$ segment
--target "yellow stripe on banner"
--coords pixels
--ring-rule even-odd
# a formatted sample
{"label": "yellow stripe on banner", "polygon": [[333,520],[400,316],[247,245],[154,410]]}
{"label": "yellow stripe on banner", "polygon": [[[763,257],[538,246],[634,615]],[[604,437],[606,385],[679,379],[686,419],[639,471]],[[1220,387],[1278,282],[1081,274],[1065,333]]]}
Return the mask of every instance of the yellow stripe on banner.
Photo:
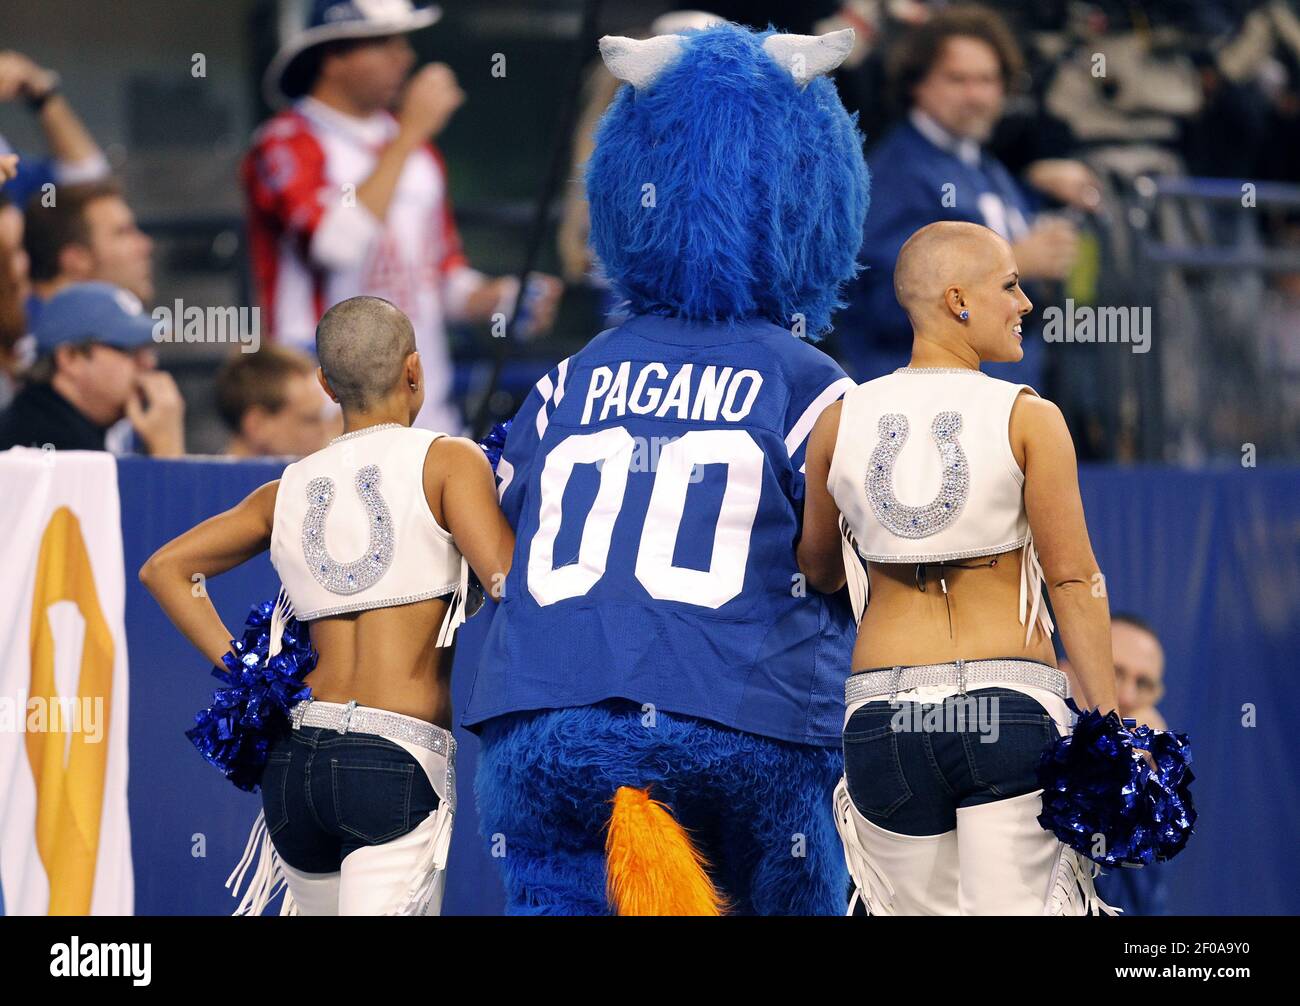
{"label": "yellow stripe on banner", "polygon": [[[115,643],[99,605],[90,559],[77,517],[65,506],[53,512],[41,541],[34,583],[31,631],[31,696],[48,700],[50,716],[45,729],[24,733],[37,793],[35,826],[37,849],[49,877],[49,915],[86,915],[90,911],[98,849],[107,762]],[[84,707],[98,698],[102,700],[104,726],[95,744],[85,730],[74,730],[80,720],[54,723],[55,711],[60,709],[54,671],[55,640],[48,616],[49,606],[60,601],[73,601],[85,621],[85,637],[76,698]]]}

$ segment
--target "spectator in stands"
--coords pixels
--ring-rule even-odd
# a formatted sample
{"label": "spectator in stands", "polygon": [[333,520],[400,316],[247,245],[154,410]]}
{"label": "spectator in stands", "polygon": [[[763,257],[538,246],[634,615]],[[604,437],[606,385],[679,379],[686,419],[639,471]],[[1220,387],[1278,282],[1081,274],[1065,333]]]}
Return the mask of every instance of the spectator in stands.
{"label": "spectator in stands", "polygon": [[[1144,619],[1134,614],[1119,612],[1111,616],[1112,653],[1116,676],[1118,712],[1122,718],[1160,730],[1169,729],[1156,705],[1163,696],[1164,651],[1154,630]],[[1123,910],[1125,914],[1143,916],[1167,914],[1168,877],[1169,863],[1162,863],[1137,869],[1105,867],[1096,881],[1098,893],[1106,903]],[[1062,660],[1062,667],[1075,683],[1068,663]]]}
{"label": "spectator in stands", "polygon": [[140,229],[118,186],[109,180],[85,185],[60,187],[55,203],[48,205],[37,195],[32,197],[26,209],[24,243],[29,259],[32,293],[27,303],[28,327],[36,327],[44,303],[57,292],[70,284],[97,281],[120,286],[148,305],[154,298],[152,242]]}
{"label": "spectator in stands", "polygon": [[[1139,616],[1126,612],[1112,615],[1112,650],[1116,673],[1118,710],[1122,717],[1156,729],[1168,729],[1167,724],[1156,706],[1163,696],[1164,651],[1153,628]],[[1108,903],[1130,915],[1147,916],[1167,914],[1168,886],[1170,864],[1164,863],[1136,869],[1106,869],[1097,881],[1099,892]]]}
{"label": "spectator in stands", "polygon": [[[1281,434],[1280,451],[1292,458],[1300,457],[1300,325],[1300,269],[1273,272],[1258,315],[1258,346],[1261,375],[1269,375],[1276,384],[1277,429]],[[1278,251],[1300,258],[1300,207],[1276,219],[1274,229]]]}
{"label": "spectator in stands", "polygon": [[[23,244],[24,220],[21,211],[8,200],[4,192],[0,190],[0,282],[6,281],[13,292],[18,312],[22,313],[25,300],[30,290],[29,260]],[[8,334],[9,328],[0,320],[0,333]],[[17,324],[22,327],[21,319]]]}
{"label": "spectator in stands", "polygon": [[[306,349],[313,345],[315,327],[324,309],[362,293],[386,298],[411,318],[428,387],[416,425],[458,434],[464,422],[451,401],[452,367],[444,324],[451,320],[485,321],[511,312],[519,285],[514,277],[490,278],[468,266],[448,199],[448,175],[441,155],[432,143],[465,98],[451,70],[443,64],[426,65],[406,80],[416,58],[405,34],[435,22],[437,9],[415,9],[408,0],[392,0],[382,5],[341,4],[333,0],[313,0],[308,28],[287,42],[269,66],[265,80],[266,97],[273,106],[294,102],[259,131],[241,172],[250,214],[250,250],[257,289],[275,340]],[[557,279],[539,278],[530,310],[534,329],[549,328],[561,287]]]}
{"label": "spectator in stands", "polygon": [[[12,51],[0,51],[0,104],[23,100],[32,112],[45,139],[49,158],[23,156],[16,178],[7,189],[8,198],[17,206],[24,206],[30,195],[50,182],[62,186],[101,180],[109,175],[109,166],[102,152],[60,91],[60,78],[56,72],[40,66],[23,54]],[[14,153],[7,143],[0,135],[0,156]]]}
{"label": "spectator in stands", "polygon": [[1153,628],[1136,614],[1118,613],[1112,616],[1112,646],[1117,682],[1117,699],[1120,715],[1156,729],[1167,729],[1166,722],[1156,706],[1163,696],[1164,651]]}
{"label": "spectator in stands", "polygon": [[34,331],[37,361],[23,374],[23,386],[0,418],[0,450],[15,446],[49,446],[63,450],[105,450],[107,429],[126,417],[147,453],[155,457],[174,457],[184,454],[183,402],[172,376],[155,369],[152,322],[133,293],[105,283],[86,283],[69,286],[50,298]]}
{"label": "spectator in stands", "polygon": [[[987,226],[1011,241],[1022,280],[1064,278],[1072,266],[1077,252],[1077,229],[1063,218],[1039,214],[1036,198],[984,147],[1001,117],[1006,94],[1017,84],[1024,61],[1008,26],[995,14],[980,6],[954,6],[940,11],[906,33],[887,55],[890,83],[896,102],[907,114],[869,153],[873,202],[866,223],[862,259],[867,266],[841,323],[840,347],[848,370],[863,381],[907,364],[912,330],[893,294],[892,277],[896,256],[907,237],[926,224],[944,219],[970,221]],[[1095,179],[1089,170],[1073,161],[1055,161],[1033,170],[1035,184],[1052,190],[1055,197],[1082,207],[1096,202]],[[987,368],[990,374],[1032,384],[1040,383],[1043,348],[1026,327],[1025,360],[1006,373],[997,364]]]}
{"label": "spectator in stands", "polygon": [[[27,331],[24,304],[29,289],[27,256],[22,246],[23,220],[21,212],[9,202],[5,191],[0,189],[0,410],[8,406],[16,389],[16,375],[20,367],[20,348]],[[15,155],[0,156],[0,186],[16,177],[18,164]]]}
{"label": "spectator in stands", "polygon": [[[1131,613],[1117,612],[1111,616],[1112,634],[1112,652],[1117,684],[1117,708],[1123,718],[1134,719],[1137,724],[1163,730],[1168,728],[1156,705],[1163,696],[1164,651],[1154,630],[1142,617]],[[1066,659],[1062,656],[1061,664],[1068,676],[1072,674]]]}
{"label": "spectator in stands", "polygon": [[315,362],[307,354],[293,348],[264,345],[256,353],[234,355],[222,368],[217,377],[218,411],[232,435],[226,450],[226,455],[240,457],[277,456],[302,457],[326,446],[328,435],[327,409],[331,407],[317,380]]}

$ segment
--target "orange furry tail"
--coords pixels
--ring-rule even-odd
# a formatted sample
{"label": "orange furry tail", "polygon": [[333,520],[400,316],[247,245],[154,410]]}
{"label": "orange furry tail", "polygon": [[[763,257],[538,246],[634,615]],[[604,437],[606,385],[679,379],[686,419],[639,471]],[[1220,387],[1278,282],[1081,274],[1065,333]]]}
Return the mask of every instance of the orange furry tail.
{"label": "orange furry tail", "polygon": [[648,791],[624,786],[616,790],[606,844],[608,898],[619,916],[717,916],[725,912],[725,903],[706,872],[707,862],[691,842],[689,836],[664,804],[650,798]]}

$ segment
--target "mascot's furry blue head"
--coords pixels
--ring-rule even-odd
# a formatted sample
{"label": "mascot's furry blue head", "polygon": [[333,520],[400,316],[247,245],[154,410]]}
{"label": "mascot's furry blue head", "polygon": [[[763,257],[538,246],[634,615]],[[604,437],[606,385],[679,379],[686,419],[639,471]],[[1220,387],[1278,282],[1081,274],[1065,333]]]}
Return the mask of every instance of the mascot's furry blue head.
{"label": "mascot's furry blue head", "polygon": [[607,37],[601,40],[602,57],[615,76],[626,82],[601,121],[587,172],[592,244],[607,273],[634,312],[720,323],[760,317],[814,337],[828,329],[842,284],[856,274],[870,183],[855,118],[847,113],[826,73],[838,66],[852,46],[853,32],[847,29],[820,36],[796,36],[723,24],[702,30],[641,40]]}

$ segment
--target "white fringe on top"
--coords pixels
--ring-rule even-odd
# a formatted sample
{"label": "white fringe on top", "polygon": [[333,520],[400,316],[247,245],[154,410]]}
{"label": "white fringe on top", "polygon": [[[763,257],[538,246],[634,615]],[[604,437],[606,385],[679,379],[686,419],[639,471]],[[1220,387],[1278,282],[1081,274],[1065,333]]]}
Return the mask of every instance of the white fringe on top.
{"label": "white fringe on top", "polygon": [[[1035,624],[1041,625],[1046,637],[1050,639],[1054,631],[1054,624],[1044,601],[1042,589],[1046,577],[1039,561],[1031,530],[1022,549],[1019,603],[1019,623],[1026,626],[1025,645],[1029,646]],[[1027,605],[1029,609],[1026,618]]]}
{"label": "white fringe on top", "polygon": [[462,556],[460,563],[460,578],[458,586],[449,603],[436,643],[437,647],[451,646],[457,628],[465,622],[467,618],[469,566],[467,560]]}
{"label": "white fringe on top", "polygon": [[282,648],[283,634],[288,621],[293,617],[294,607],[282,585],[278,592],[272,614],[269,631],[268,659],[277,655]]}
{"label": "white fringe on top", "polygon": [[849,594],[856,625],[860,623],[869,599],[869,579],[860,559],[856,544],[846,518],[841,514],[840,523],[842,557]]}

